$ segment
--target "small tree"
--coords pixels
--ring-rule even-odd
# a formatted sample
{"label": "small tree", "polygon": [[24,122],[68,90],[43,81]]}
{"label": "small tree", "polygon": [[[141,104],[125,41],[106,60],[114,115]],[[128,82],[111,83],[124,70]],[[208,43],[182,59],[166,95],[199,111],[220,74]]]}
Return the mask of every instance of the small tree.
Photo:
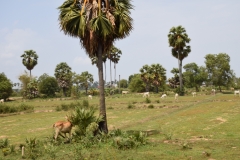
{"label": "small tree", "polygon": [[205,57],[205,61],[206,67],[208,71],[208,75],[209,81],[211,81],[213,85],[215,85],[219,87],[220,93],[221,91],[221,86],[228,86],[232,82],[234,75],[233,71],[230,68],[230,56],[225,53],[221,53],[217,54],[207,54]]}
{"label": "small tree", "polygon": [[12,88],[12,84],[10,80],[8,79],[4,73],[0,73],[0,99],[2,99],[6,100],[13,92]]}
{"label": "small tree", "polygon": [[27,70],[26,72],[25,70],[23,74],[19,76],[19,80],[21,81],[21,93],[23,97],[26,97],[27,87],[28,83],[29,83],[31,78],[30,77],[28,73],[27,74]]}
{"label": "small tree", "polygon": [[83,72],[82,72],[80,76],[80,81],[81,85],[80,83],[81,87],[85,88],[86,93],[87,95],[87,91],[89,87],[89,83],[93,83],[94,79],[93,80],[93,75],[89,73],[87,71]]}
{"label": "small tree", "polygon": [[[39,82],[38,87],[39,85],[39,91],[41,94],[45,94],[48,97],[54,97],[55,95],[55,91],[56,93],[59,89],[57,81],[54,77],[43,75],[41,76],[40,76],[38,80]],[[46,76],[47,77],[42,77],[42,76]]]}
{"label": "small tree", "polygon": [[71,67],[68,66],[67,63],[63,62],[59,64],[58,64],[55,69],[55,74],[54,74],[57,80],[59,87],[61,87],[63,91],[64,96],[66,97],[67,95],[66,91],[70,88],[71,84],[71,80],[72,76]]}

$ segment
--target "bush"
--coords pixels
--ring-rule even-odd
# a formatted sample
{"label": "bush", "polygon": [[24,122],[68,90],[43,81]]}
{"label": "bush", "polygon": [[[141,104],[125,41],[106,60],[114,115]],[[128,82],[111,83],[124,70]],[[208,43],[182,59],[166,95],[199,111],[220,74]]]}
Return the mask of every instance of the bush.
{"label": "bush", "polygon": [[155,107],[153,106],[155,105],[152,104],[148,105],[148,108],[152,108],[151,109]]}
{"label": "bush", "polygon": [[146,141],[147,134],[142,133],[144,132],[138,131],[129,133],[121,131],[122,130],[116,129],[118,130],[111,131],[113,132],[109,134],[113,137],[112,142],[112,146],[116,147],[118,149],[124,150],[138,147],[138,146],[146,144],[147,140]]}
{"label": "bush", "polygon": [[136,107],[134,106],[136,105],[132,104],[129,103],[127,108],[130,109],[132,109]]}
{"label": "bush", "polygon": [[147,97],[145,101],[147,103],[151,103],[151,100]]}

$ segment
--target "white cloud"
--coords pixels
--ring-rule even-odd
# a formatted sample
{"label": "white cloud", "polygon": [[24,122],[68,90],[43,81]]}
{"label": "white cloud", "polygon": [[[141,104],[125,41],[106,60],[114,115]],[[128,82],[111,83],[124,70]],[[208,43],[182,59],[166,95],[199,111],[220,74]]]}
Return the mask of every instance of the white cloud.
{"label": "white cloud", "polygon": [[91,60],[87,57],[76,57],[73,62],[75,66],[76,64],[76,66],[83,65],[91,65]]}
{"label": "white cloud", "polygon": [[[35,32],[29,29],[16,29],[10,30],[5,28],[0,30],[1,36],[4,37],[0,43],[0,62],[6,65],[13,65],[14,63],[13,61],[17,59],[26,49],[26,47],[30,45],[35,38],[36,34]],[[11,58],[11,63],[4,63],[10,60]]]}

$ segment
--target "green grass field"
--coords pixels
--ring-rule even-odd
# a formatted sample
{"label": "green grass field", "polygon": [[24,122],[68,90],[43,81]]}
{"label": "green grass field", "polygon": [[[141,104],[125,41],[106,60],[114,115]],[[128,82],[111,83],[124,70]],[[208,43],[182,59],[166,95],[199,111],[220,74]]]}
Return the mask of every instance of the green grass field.
{"label": "green grass field", "polygon": [[[148,143],[135,149],[124,150],[120,150],[104,145],[80,150],[82,155],[83,153],[86,159],[172,159],[176,160],[183,159],[197,159],[236,160],[240,159],[240,97],[237,97],[232,94],[225,94],[219,93],[215,96],[211,95],[197,95],[196,97],[188,96],[179,97],[179,101],[175,101],[173,96],[168,97],[164,100],[160,99],[160,96],[156,94],[151,94],[151,103],[146,103],[146,99],[139,95],[134,94],[124,95],[115,95],[111,97],[106,97],[106,101],[108,125],[109,130],[118,129],[125,131],[143,131],[148,134],[147,139]],[[12,105],[20,103],[25,103],[34,106],[34,113],[30,113],[15,115],[1,115],[0,128],[0,139],[4,139],[8,138],[10,144],[18,145],[25,142],[26,138],[32,138],[36,137],[39,140],[43,140],[53,135],[53,130],[52,126],[55,121],[60,120],[64,120],[65,115],[69,112],[55,110],[58,105],[71,103],[76,100],[67,100],[49,99],[44,101],[38,99],[24,102],[20,99],[7,103]],[[56,159],[69,159],[75,151],[77,153],[77,145],[72,143],[60,145],[56,150],[57,154]],[[11,155],[4,157],[1,152],[2,159],[22,159],[19,155]],[[90,105],[98,106],[99,101],[98,97],[94,97],[89,101]],[[37,159],[47,159],[50,157],[44,156]],[[134,106],[129,109],[129,105]],[[152,109],[148,105],[153,105]],[[74,159],[81,159],[81,157],[77,158]]]}

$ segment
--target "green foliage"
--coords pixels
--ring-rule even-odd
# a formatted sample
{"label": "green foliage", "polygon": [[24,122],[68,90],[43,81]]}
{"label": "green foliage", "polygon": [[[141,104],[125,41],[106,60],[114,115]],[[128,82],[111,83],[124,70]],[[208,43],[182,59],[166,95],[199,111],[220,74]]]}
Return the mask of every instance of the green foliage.
{"label": "green foliage", "polygon": [[4,73],[0,73],[0,99],[4,99],[5,100],[13,93],[11,81],[8,79]]}
{"label": "green foliage", "polygon": [[132,77],[128,87],[131,92],[141,92],[145,91],[145,85],[141,78],[139,74],[134,74],[136,75],[132,75],[134,76]]}
{"label": "green foliage", "polygon": [[47,98],[48,97],[54,97],[56,92],[59,90],[57,80],[53,77],[48,76],[44,75],[42,75],[47,77],[42,77],[40,76],[38,80],[39,81],[38,85],[39,87],[39,91],[41,94],[45,94]]}
{"label": "green foliage", "polygon": [[120,88],[127,88],[128,87],[128,83],[126,79],[121,79],[120,82]]}
{"label": "green foliage", "polygon": [[221,86],[226,86],[232,83],[233,78],[234,76],[234,74],[230,67],[230,58],[228,54],[224,53],[221,53],[217,54],[209,54],[205,56],[205,61],[206,67],[208,71],[209,81],[213,83],[212,84],[220,87]]}
{"label": "green foliage", "polygon": [[34,78],[32,79],[31,79],[29,83],[27,85],[27,90],[25,92],[25,96],[29,99],[31,99],[37,97],[39,93],[38,90],[38,81]]}
{"label": "green foliage", "polygon": [[207,81],[208,76],[207,71],[205,67],[200,67],[196,65],[198,64],[194,63],[188,63],[190,64],[186,64],[183,68],[187,71],[183,73],[184,77],[185,83],[184,83],[186,87],[190,88],[195,87],[197,92],[199,91],[199,87],[203,84],[202,83]]}
{"label": "green foliage", "polygon": [[22,146],[25,146],[25,153],[24,157],[32,159],[36,159],[42,155],[43,153],[42,145],[41,145],[40,141],[35,138],[26,138],[25,144]]}
{"label": "green foliage", "polygon": [[134,104],[129,103],[127,108],[130,109],[132,109],[136,107]]}
{"label": "green foliage", "polygon": [[[76,102],[71,102],[70,104],[66,104],[64,103],[59,106],[56,106],[56,111],[60,111],[64,110],[65,111],[72,110],[79,106],[82,106],[82,103],[78,101]],[[82,102],[85,103],[87,102]]]}
{"label": "green foliage", "polygon": [[151,103],[149,106],[148,104],[148,108],[153,109],[154,107],[153,103],[152,105]]}
{"label": "green foliage", "polygon": [[22,103],[17,106],[11,106],[7,104],[0,104],[0,114],[15,113],[24,112],[29,112],[27,113],[32,112],[34,111],[34,107],[26,104],[24,103]]}
{"label": "green foliage", "polygon": [[71,69],[66,62],[62,62],[58,64],[55,69],[55,73],[54,74],[57,80],[59,87],[61,87],[63,91],[65,98],[67,95],[67,90],[70,88],[71,84],[72,73]]}
{"label": "green foliage", "polygon": [[147,135],[144,133],[140,131],[130,133],[124,132],[118,129],[119,130],[115,130],[110,133],[111,136],[113,136],[112,145],[113,146],[117,148],[117,149],[124,150],[135,148],[141,145],[147,144],[146,143],[146,139]]}
{"label": "green foliage", "polygon": [[145,100],[146,103],[151,103],[151,100],[147,97]]}
{"label": "green foliage", "polygon": [[21,81],[21,93],[24,98],[25,96],[25,94],[24,94],[27,89],[27,85],[30,81],[31,79],[27,72],[25,70],[24,73],[21,75],[20,75],[18,79]]}
{"label": "green foliage", "polygon": [[[94,115],[95,113],[95,109],[93,107],[89,107],[89,104],[85,102],[83,102],[83,104],[78,105],[80,106],[75,107],[75,109],[69,116],[68,115],[69,119],[74,126],[76,126],[76,130],[75,131],[76,135],[80,136],[82,135],[86,135],[87,130],[87,126],[88,128],[89,126],[88,131],[94,128],[93,126],[94,124],[96,129],[96,124],[98,125],[99,122],[102,121],[102,117],[98,117],[98,118]],[[95,135],[97,131],[97,129],[93,131],[94,136]]]}
{"label": "green foliage", "polygon": [[0,149],[5,148],[9,146],[9,142],[8,138],[4,139],[1,139],[0,142]]}

